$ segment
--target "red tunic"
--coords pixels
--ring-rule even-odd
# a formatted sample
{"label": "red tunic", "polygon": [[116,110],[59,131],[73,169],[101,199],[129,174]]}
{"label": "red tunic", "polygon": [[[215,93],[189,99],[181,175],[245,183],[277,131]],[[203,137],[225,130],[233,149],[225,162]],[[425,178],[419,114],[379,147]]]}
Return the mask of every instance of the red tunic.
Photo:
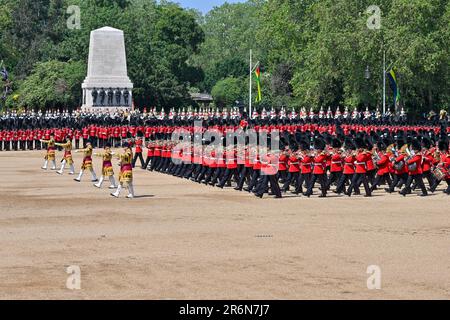
{"label": "red tunic", "polygon": [[346,175],[353,175],[355,172],[355,164],[356,158],[352,155],[348,155],[344,160],[344,164],[343,173]]}
{"label": "red tunic", "polygon": [[[403,174],[408,172],[408,170],[406,165],[402,165],[404,166],[399,170],[395,169],[395,166],[394,169],[394,173],[398,175]],[[399,163],[400,162],[405,160],[405,156],[404,154],[400,154],[399,156],[395,158],[394,163],[395,164]]]}
{"label": "red tunic", "polygon": [[307,155],[301,159],[301,173],[304,174],[308,174],[312,172],[312,168],[313,158]]}
{"label": "red tunic", "polygon": [[299,172],[300,170],[300,163],[298,158],[293,154],[289,157],[288,163],[289,165],[289,172],[292,173]]}
{"label": "red tunic", "polygon": [[324,153],[322,153],[314,157],[314,165],[313,174],[318,174],[318,175],[327,173],[326,172],[326,171],[328,156]]}
{"label": "red tunic", "polygon": [[330,172],[342,172],[343,170],[343,161],[342,156],[338,153],[336,153],[332,155],[331,160],[331,167]]}
{"label": "red tunic", "polygon": [[[418,175],[422,174],[422,155],[418,154],[415,154],[411,159],[407,161],[407,164],[408,172],[410,176],[414,175]],[[410,170],[409,167],[415,164],[415,170]]]}
{"label": "red tunic", "polygon": [[355,161],[355,172],[361,174],[367,173],[367,165],[368,157],[372,156],[371,155],[366,153],[367,152],[361,152],[357,154]]}
{"label": "red tunic", "polygon": [[288,156],[286,154],[282,153],[279,158],[279,171],[286,171],[288,166]]}

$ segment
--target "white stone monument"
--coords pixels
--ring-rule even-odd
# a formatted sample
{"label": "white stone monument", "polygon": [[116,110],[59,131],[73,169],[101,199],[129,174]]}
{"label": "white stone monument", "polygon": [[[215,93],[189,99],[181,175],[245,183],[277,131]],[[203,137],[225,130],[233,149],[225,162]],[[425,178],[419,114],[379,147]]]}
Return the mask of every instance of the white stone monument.
{"label": "white stone monument", "polygon": [[123,31],[109,27],[104,27],[99,29],[91,31],[90,38],[89,55],[87,76],[82,85],[83,95],[83,101],[82,110],[89,111],[101,109],[131,109],[132,105],[132,93],[133,85],[130,80],[127,73],[126,55],[124,37]]}

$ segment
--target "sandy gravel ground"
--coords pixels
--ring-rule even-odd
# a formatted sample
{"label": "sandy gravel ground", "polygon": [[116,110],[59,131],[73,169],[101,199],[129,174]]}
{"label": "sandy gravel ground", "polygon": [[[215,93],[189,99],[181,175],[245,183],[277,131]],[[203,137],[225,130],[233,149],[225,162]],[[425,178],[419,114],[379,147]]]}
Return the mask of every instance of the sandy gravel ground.
{"label": "sandy gravel ground", "polygon": [[[160,174],[139,170],[135,172],[137,199],[112,199],[107,189],[99,190],[93,187],[87,175],[82,183],[75,183],[70,175],[59,176],[53,171],[41,171],[42,152],[0,152],[0,299],[422,299],[450,299],[450,198],[440,193],[424,199],[413,195],[404,198],[397,195],[386,195],[378,192],[374,198],[352,197],[311,198],[257,199],[247,193],[212,188]],[[66,289],[66,267],[77,264],[81,270],[81,290]],[[367,267],[375,264],[381,268],[381,290],[367,289]],[[76,169],[80,166],[81,155],[75,155]],[[94,159],[98,172],[101,159]]]}

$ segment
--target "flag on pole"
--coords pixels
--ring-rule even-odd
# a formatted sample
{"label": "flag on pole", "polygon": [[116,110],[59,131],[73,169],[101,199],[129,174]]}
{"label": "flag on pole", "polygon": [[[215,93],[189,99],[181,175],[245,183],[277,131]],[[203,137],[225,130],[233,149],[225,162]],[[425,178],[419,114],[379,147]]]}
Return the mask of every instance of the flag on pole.
{"label": "flag on pole", "polygon": [[399,104],[400,98],[400,94],[397,80],[395,71],[392,68],[388,73],[388,77],[390,81],[390,86],[394,94],[394,107],[397,107]]}
{"label": "flag on pole", "polygon": [[261,78],[260,67],[258,64],[255,70],[255,74],[257,86],[257,89],[258,93],[256,98],[256,102],[261,102],[262,98],[261,85]]}

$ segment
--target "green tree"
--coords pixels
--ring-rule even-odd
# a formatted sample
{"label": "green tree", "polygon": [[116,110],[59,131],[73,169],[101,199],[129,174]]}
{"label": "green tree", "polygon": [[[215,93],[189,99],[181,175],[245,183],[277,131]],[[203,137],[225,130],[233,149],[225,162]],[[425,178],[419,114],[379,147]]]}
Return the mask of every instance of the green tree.
{"label": "green tree", "polygon": [[205,41],[200,47],[200,53],[192,59],[193,63],[202,68],[205,72],[205,82],[202,86],[202,90],[210,90],[215,83],[227,76],[242,76],[240,71],[241,65],[244,62],[246,66],[244,74],[248,73],[249,50],[253,48],[255,59],[263,60],[263,51],[259,49],[260,45],[256,40],[256,34],[259,27],[259,14],[263,7],[265,1],[261,0],[251,0],[246,2],[233,4],[227,3],[213,9],[204,17],[201,26],[205,33]]}
{"label": "green tree", "polygon": [[81,101],[81,91],[79,85],[86,75],[86,67],[84,63],[78,62],[63,62],[53,60],[43,63],[37,63],[30,76],[21,82],[19,90],[15,93],[19,95],[19,102],[15,103],[12,96],[9,97],[7,103],[10,106],[26,107],[32,109],[61,109],[70,106],[79,106]]}

